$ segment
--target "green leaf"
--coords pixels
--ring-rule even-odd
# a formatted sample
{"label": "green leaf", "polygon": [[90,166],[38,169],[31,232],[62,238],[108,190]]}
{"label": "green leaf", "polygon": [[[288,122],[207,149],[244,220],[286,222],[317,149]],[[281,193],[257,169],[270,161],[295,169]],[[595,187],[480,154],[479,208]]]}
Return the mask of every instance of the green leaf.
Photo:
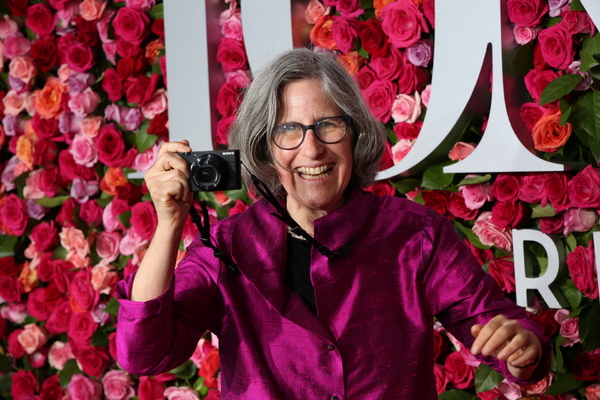
{"label": "green leaf", "polygon": [[582,311],[579,317],[579,329],[581,342],[583,343],[583,352],[589,352],[600,348],[600,303],[594,302],[591,307],[589,307]]}
{"label": "green leaf", "polygon": [[570,74],[566,74],[556,78],[548,84],[541,94],[540,98],[539,105],[543,105],[557,100],[573,91],[576,86],[583,78],[581,75]]}
{"label": "green leaf", "polygon": [[35,204],[36,203],[42,206],[52,208],[60,206],[68,199],[71,197],[69,195],[65,195],[63,196],[49,197],[45,197],[41,199],[35,200]]}
{"label": "green leaf", "polygon": [[478,400],[478,397],[470,393],[463,390],[451,389],[443,392],[438,395],[438,400]]}
{"label": "green leaf", "polygon": [[548,389],[545,393],[546,396],[553,396],[568,392],[577,389],[581,386],[582,382],[576,379],[572,373],[568,373],[560,375],[557,374],[553,383]]}
{"label": "green leaf", "polygon": [[583,73],[587,71],[596,66],[600,65],[600,62],[597,61],[595,57],[586,51],[582,50],[580,53],[581,60],[580,69],[579,69],[581,73]]}
{"label": "green leaf", "polygon": [[487,182],[491,180],[491,174],[486,174],[484,175],[471,177],[462,179],[457,185],[458,186],[462,186],[474,184],[478,184]]}
{"label": "green leaf", "polygon": [[431,166],[424,172],[423,177],[422,186],[431,189],[436,190],[440,190],[445,188],[451,184],[455,175],[451,173],[444,173],[443,168],[454,163],[454,161],[448,161],[443,163]]}
{"label": "green leaf", "polygon": [[10,360],[6,356],[2,354],[1,356],[0,354],[0,372],[4,373],[8,372],[12,369],[12,365]]}
{"label": "green leaf", "polygon": [[481,242],[477,235],[473,232],[470,228],[466,227],[459,222],[454,220],[455,221],[452,221],[456,230],[457,230],[466,236],[469,241],[476,247],[480,249],[489,249],[490,247],[483,244]]}
{"label": "green leaf", "polygon": [[399,181],[393,182],[395,181],[390,181],[391,185],[401,194],[405,194],[412,191],[421,185],[421,179],[415,179],[409,178],[411,179],[404,179]]}
{"label": "green leaf", "polygon": [[163,19],[164,17],[164,13],[163,4],[159,4],[155,6],[148,12],[148,14],[152,19]]}
{"label": "green leaf", "polygon": [[565,339],[559,335],[555,344],[553,347],[553,354],[551,362],[551,370],[557,373],[566,373],[564,362],[560,344],[558,342],[559,338]]}
{"label": "green leaf", "polygon": [[580,11],[585,11],[585,9],[580,1],[581,0],[573,0],[570,5],[569,9],[571,10]]}
{"label": "green leaf", "polygon": [[533,60],[534,56],[533,49],[534,41],[532,41],[518,48],[514,58],[510,63],[517,74],[521,76],[525,76],[533,67]]}
{"label": "green leaf", "polygon": [[158,139],[157,135],[150,134],[146,133],[149,126],[150,120],[146,120],[140,127],[140,129],[136,132],[135,137],[135,143],[138,150],[141,153],[145,151],[151,147],[156,143]]}
{"label": "green leaf", "polygon": [[600,55],[600,34],[596,33],[593,37],[590,38],[589,36],[584,38],[583,40],[582,51],[592,56],[593,57],[599,55]]}
{"label": "green leaf", "polygon": [[12,381],[11,376],[12,378],[12,374],[5,374],[1,376],[0,377],[0,397],[3,398],[9,399],[10,398]]}
{"label": "green leaf", "polygon": [[131,227],[130,223],[130,219],[132,215],[132,213],[131,211],[127,211],[118,215],[117,218],[125,228],[129,229]]}
{"label": "green leaf", "polygon": [[475,387],[477,393],[493,390],[505,378],[502,374],[496,371],[489,366],[485,364],[481,363],[478,367],[475,374]]}
{"label": "green leaf", "polygon": [[106,347],[109,345],[109,341],[108,336],[102,329],[97,329],[94,333],[92,337],[92,341],[91,342],[92,346],[99,346]]}
{"label": "green leaf", "polygon": [[[566,126],[568,120],[572,112],[573,108],[570,106],[563,110],[565,111],[561,110],[562,114],[560,119],[559,120],[559,124],[562,126]],[[561,102],[562,104],[562,100],[561,98]]]}
{"label": "green leaf", "polygon": [[65,364],[63,368],[59,373],[59,381],[62,388],[66,388],[68,384],[71,380],[72,376],[76,374],[82,374],[82,371],[78,368],[77,363],[75,359],[69,359]]}
{"label": "green leaf", "polygon": [[197,368],[194,363],[190,360],[187,360],[186,362],[169,372],[176,374],[178,378],[183,379],[189,379],[193,377],[197,372]]}
{"label": "green leaf", "polygon": [[120,305],[116,297],[112,297],[108,302],[105,308],[104,307],[104,312],[117,317],[119,308]]}
{"label": "green leaf", "polygon": [[577,246],[577,240],[573,234],[569,234],[566,238],[566,242],[568,249],[569,253],[570,252],[574,251]]}
{"label": "green leaf", "polygon": [[600,92],[594,91],[587,94],[578,101],[576,111],[582,128],[593,138],[597,140],[600,138]]}
{"label": "green leaf", "polygon": [[0,235],[0,258],[13,256],[15,254],[14,250],[16,245],[19,238],[16,236]]}
{"label": "green leaf", "polygon": [[7,2],[3,1],[4,2],[0,2],[0,17],[2,17],[7,14],[10,15],[10,9],[7,4]]}
{"label": "green leaf", "polygon": [[596,163],[600,163],[600,139],[597,139],[590,136],[588,136],[588,138],[587,143],[589,147],[596,162]]}
{"label": "green leaf", "polygon": [[531,218],[554,217],[556,214],[555,208],[550,205],[549,204],[543,207],[539,204],[535,204],[531,207],[532,211]]}
{"label": "green leaf", "polygon": [[582,298],[582,293],[578,290],[565,285],[564,285],[560,287],[560,288],[569,304],[571,310],[572,309],[576,309],[581,304]]}

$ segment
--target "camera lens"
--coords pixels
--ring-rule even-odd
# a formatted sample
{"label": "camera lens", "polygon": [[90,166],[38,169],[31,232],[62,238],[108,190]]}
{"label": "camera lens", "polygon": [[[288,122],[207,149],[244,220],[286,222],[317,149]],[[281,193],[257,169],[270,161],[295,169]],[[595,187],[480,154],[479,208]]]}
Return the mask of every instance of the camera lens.
{"label": "camera lens", "polygon": [[221,182],[228,183],[229,168],[227,162],[221,157],[213,153],[208,153],[200,156],[196,159],[191,168],[191,176],[195,184],[200,190],[205,191],[220,190],[219,185]]}
{"label": "camera lens", "polygon": [[201,178],[201,181],[206,182],[212,182],[215,178],[217,174],[216,172],[212,166],[208,166],[204,167],[200,167],[199,174]]}

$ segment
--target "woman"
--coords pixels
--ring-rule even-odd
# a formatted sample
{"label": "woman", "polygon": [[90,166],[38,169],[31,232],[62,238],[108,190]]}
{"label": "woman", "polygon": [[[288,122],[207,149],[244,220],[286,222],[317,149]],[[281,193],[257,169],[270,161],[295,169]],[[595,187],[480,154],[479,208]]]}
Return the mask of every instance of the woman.
{"label": "woman", "polygon": [[135,374],[156,374],[174,368],[190,357],[200,336],[208,329],[219,336],[223,398],[282,399],[352,398],[437,399],[433,370],[433,316],[437,317],[450,332],[487,363],[517,382],[531,383],[544,377],[550,360],[549,345],[538,327],[526,319],[523,311],[502,295],[493,279],[484,273],[445,218],[418,204],[391,196],[377,197],[359,189],[371,184],[377,172],[386,134],[381,125],[370,114],[354,81],[333,57],[301,49],[285,53],[270,63],[250,85],[231,133],[231,146],[242,150],[244,163],[280,200],[291,217],[313,238],[340,256],[327,258],[305,241],[288,232],[290,228],[271,214],[275,208],[264,200],[212,227],[213,241],[238,265],[240,275],[228,270],[198,239],[189,247],[187,257],[174,269],[179,241],[192,198],[188,185],[189,174],[186,162],[175,153],[192,151],[186,142],[164,144],[157,163],[145,176],[159,218],[158,229],[136,275],[120,283],[117,290],[121,305],[117,341],[119,362]]}

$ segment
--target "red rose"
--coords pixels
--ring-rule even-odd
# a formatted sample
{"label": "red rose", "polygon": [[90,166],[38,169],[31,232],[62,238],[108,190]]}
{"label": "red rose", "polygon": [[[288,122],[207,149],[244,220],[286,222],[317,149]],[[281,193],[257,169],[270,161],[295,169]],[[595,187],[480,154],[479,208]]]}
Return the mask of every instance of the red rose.
{"label": "red rose", "polygon": [[7,339],[7,334],[8,332],[7,327],[6,320],[4,317],[0,316],[0,339]]}
{"label": "red rose", "polygon": [[24,290],[22,285],[15,277],[5,276],[0,276],[0,295],[7,303],[12,303],[20,301],[21,296]]}
{"label": "red rose", "polygon": [[383,56],[387,53],[389,46],[388,40],[382,29],[382,23],[379,19],[371,18],[366,21],[358,21],[357,26],[358,37],[360,38],[362,47],[373,56]]}
{"label": "red rose", "polygon": [[67,332],[69,329],[72,312],[69,302],[65,300],[59,303],[52,311],[46,322],[45,327],[51,335],[55,335]]}
{"label": "red rose", "polygon": [[241,99],[241,87],[235,81],[230,81],[221,86],[218,93],[216,106],[219,113],[224,116],[229,116],[235,114],[240,103]]}
{"label": "red rose", "polygon": [[[395,190],[393,186],[386,181],[377,181],[372,185],[368,187],[364,188],[364,190],[371,192],[376,195],[379,196],[389,195],[394,196],[395,194]],[[236,206],[241,202],[242,201],[237,201]]]}
{"label": "red rose", "polygon": [[521,118],[527,127],[527,128],[531,133],[533,130],[533,128],[540,119],[544,113],[545,107],[540,107],[535,103],[526,103],[521,106],[520,110],[520,114]]}
{"label": "red rose", "polygon": [[518,199],[523,201],[527,203],[537,203],[543,200],[545,196],[544,187],[544,175],[539,173],[531,173],[520,177],[519,190],[517,195]]}
{"label": "red rose", "polygon": [[440,330],[434,330],[434,336],[433,334],[434,342],[434,352],[433,350],[434,360],[436,360],[446,356],[450,349],[450,343],[446,335],[442,334]]}
{"label": "red rose", "polygon": [[116,128],[114,124],[110,123],[101,128],[95,140],[96,145],[98,152],[98,159],[104,164],[111,167],[126,167],[127,165],[123,163],[126,153],[125,144],[121,132]]}
{"label": "red rose", "polygon": [[130,221],[132,228],[143,240],[151,240],[155,232],[157,224],[157,218],[155,208],[150,201],[137,203],[131,208],[132,213]]}
{"label": "red rose", "polygon": [[429,28],[423,15],[412,0],[400,0],[387,4],[382,10],[380,16],[382,20],[382,29],[388,35],[390,43],[398,48],[405,48],[409,47],[418,41],[421,37],[421,32],[429,32]]}
{"label": "red rose", "polygon": [[21,199],[13,193],[12,193],[4,198],[3,203],[0,203],[0,224],[9,235],[15,236],[19,236],[23,235],[26,229],[29,218],[25,201]]}
{"label": "red rose", "polygon": [[90,267],[86,267],[79,270],[72,279],[70,286],[71,304],[74,311],[78,312],[89,311],[93,309],[98,302],[99,298],[99,293],[93,289],[91,282],[92,275]]}
{"label": "red rose", "polygon": [[363,93],[365,100],[374,116],[379,120],[385,123],[390,119],[392,109],[392,105],[396,96],[397,87],[392,82],[388,81],[377,80],[370,85]]}
{"label": "red rose", "polygon": [[600,207],[600,171],[589,164],[568,183],[568,189],[572,207],[583,208],[596,208]]}
{"label": "red rose", "polygon": [[60,226],[75,226],[74,215],[75,210],[78,205],[77,201],[72,198],[68,198],[63,204],[56,218],[55,219],[56,223]]}
{"label": "red rose", "polygon": [[492,211],[492,222],[500,228],[515,228],[527,220],[529,216],[528,208],[520,201],[513,200],[511,201],[500,201],[494,204]]}
{"label": "red rose", "polygon": [[20,17],[24,17],[27,15],[26,12],[27,8],[29,4],[29,0],[6,0],[6,4],[9,8],[12,15]]}
{"label": "red rose", "polygon": [[54,168],[55,161],[57,157],[58,149],[58,145],[53,141],[42,139],[38,139],[35,144],[34,161],[35,164],[48,167],[50,168]]}
{"label": "red rose", "polygon": [[394,131],[398,139],[402,139],[413,140],[417,138],[423,125],[422,121],[415,121],[415,123],[411,124],[404,122],[397,123],[394,128]]}
{"label": "red rose", "polygon": [[112,358],[116,360],[118,359],[117,355],[116,342],[116,332],[111,332],[108,336],[109,343],[108,345],[109,353]]}
{"label": "red rose", "polygon": [[164,29],[164,19],[160,18],[162,19],[156,19],[152,24],[151,28],[151,32],[162,38],[166,37],[165,36]]}
{"label": "red rose", "polygon": [[35,113],[32,119],[32,125],[35,132],[39,139],[40,138],[47,139],[55,137],[61,134],[58,128],[58,120],[54,119],[50,119],[42,118],[39,113]]}
{"label": "red rose", "polygon": [[126,79],[124,83],[125,89],[126,98],[129,103],[143,103],[150,85],[151,80],[148,76],[143,75],[138,77],[130,77]]}
{"label": "red rose", "polygon": [[413,94],[417,89],[421,90],[425,86],[429,79],[429,75],[424,68],[416,66],[410,63],[406,63],[401,67],[400,72],[400,76],[398,81],[398,85],[399,93],[408,94]]}
{"label": "red rose", "polygon": [[48,250],[52,250],[57,243],[58,245],[58,230],[55,226],[53,221],[49,222],[43,222],[33,228],[30,237],[35,246],[37,251],[42,252]]}
{"label": "red rose", "polygon": [[593,242],[590,241],[588,248],[582,246],[578,246],[571,252],[567,256],[567,265],[573,282],[579,291],[591,299],[597,299],[599,295],[598,288],[598,279],[595,266],[594,251],[594,247]]}
{"label": "red rose", "polygon": [[551,70],[536,71],[535,69],[531,69],[527,74],[524,79],[525,84],[527,89],[535,103],[539,103],[540,97],[543,91],[549,83],[555,79],[559,76],[555,71]]}
{"label": "red rose", "polygon": [[134,77],[142,75],[146,72],[147,66],[144,61],[143,57],[139,56],[132,57],[128,57],[120,59],[117,63],[116,67],[116,71],[120,78],[123,80],[133,76]]}
{"label": "red rose", "polygon": [[546,206],[548,202],[559,212],[568,208],[570,202],[568,190],[568,176],[564,173],[546,173],[544,177],[544,188],[547,200],[545,198],[542,202],[542,206]]}
{"label": "red rose", "polygon": [[311,30],[310,35],[310,40],[314,46],[330,50],[337,50],[337,46],[333,38],[333,30],[332,32],[333,20],[330,15],[321,15],[317,20]]}
{"label": "red rose", "polygon": [[85,167],[76,163],[73,158],[73,156],[70,152],[66,151],[62,151],[59,153],[58,160],[59,167],[61,174],[61,178],[63,183],[70,184],[75,177],[79,177],[86,180],[90,180],[97,179],[96,173],[94,169]]}
{"label": "red rose", "polygon": [[401,73],[401,69],[404,63],[403,61],[403,57],[399,50],[391,47],[386,54],[382,56],[374,56],[369,64],[369,65],[377,75],[380,80],[393,80],[398,79]]}
{"label": "red rose", "polygon": [[475,257],[481,266],[493,258],[493,254],[491,250],[489,249],[480,249],[474,246],[470,241],[465,239],[465,243]]}
{"label": "red rose", "polygon": [[75,348],[91,345],[91,339],[99,324],[95,322],[90,312],[83,312],[81,313],[73,313],[70,318],[68,333],[69,341],[73,346]]}
{"label": "red rose", "polygon": [[164,138],[168,137],[168,129],[166,125],[168,121],[168,111],[166,111],[157,115],[150,121],[150,125],[148,129],[148,133],[157,135]]}
{"label": "red rose", "polygon": [[35,395],[39,390],[39,385],[37,381],[36,377],[33,371],[27,370],[20,370],[12,374],[11,378],[12,382],[11,387],[11,395],[14,400],[28,399],[30,395],[31,396]]}
{"label": "red rose", "polygon": [[492,185],[491,190],[492,195],[499,201],[508,201],[516,199],[518,194],[519,188],[519,179],[516,175],[499,174],[496,179]]}
{"label": "red rose", "polygon": [[477,217],[479,210],[473,210],[466,207],[465,201],[461,193],[451,193],[449,197],[448,204],[448,210],[454,217],[463,219],[468,220],[473,220]]}
{"label": "red rose", "polygon": [[79,216],[88,226],[93,227],[97,227],[101,226],[102,222],[102,218],[103,208],[98,204],[97,200],[94,199],[81,204],[80,208],[80,212]]}
{"label": "red rose", "polygon": [[47,72],[49,71],[58,65],[58,58],[57,47],[53,40],[41,39],[34,42],[31,47],[30,52],[38,69],[43,72]]}
{"label": "red rose", "polygon": [[507,4],[507,8],[509,19],[511,22],[521,27],[532,27],[541,23],[543,17],[549,9],[548,3],[540,0],[508,0]]}
{"label": "red rose", "polygon": [[564,223],[562,214],[559,214],[552,217],[543,217],[539,219],[540,227],[541,232],[548,234],[556,234],[562,232]]}
{"label": "red rose", "polygon": [[139,400],[163,400],[164,398],[163,393],[166,387],[165,380],[163,380],[158,377],[140,376],[139,379],[138,394]]}
{"label": "red rose", "polygon": [[535,70],[537,71],[541,71],[548,68],[549,66],[542,55],[540,43],[536,41],[533,48],[533,65]]}
{"label": "red rose", "polygon": [[355,21],[350,21],[343,17],[339,16],[333,16],[332,32],[332,36],[337,46],[342,52],[347,53],[352,51],[355,47],[357,34],[355,26]]}
{"label": "red rose", "polygon": [[14,257],[0,257],[0,276],[15,276],[19,275],[21,270],[22,270],[22,266],[16,263]]}
{"label": "red rose", "polygon": [[116,35],[124,41],[131,43],[137,46],[149,35],[149,25],[150,19],[144,12],[128,7],[121,7],[118,11],[115,17],[112,21],[112,25]]}
{"label": "red rose", "polygon": [[218,45],[217,54],[217,61],[221,63],[223,70],[226,72],[242,69],[247,69],[247,57],[243,43],[233,39],[223,37]]}
{"label": "red rose", "polygon": [[581,381],[592,380],[596,380],[600,379],[598,371],[600,371],[600,354],[584,353],[580,353],[575,356],[571,365],[572,367],[575,378]]}
{"label": "red rose", "polygon": [[46,288],[37,288],[32,291],[29,295],[27,303],[27,312],[32,316],[40,321],[44,321],[48,319],[52,310],[46,300],[45,296]]}
{"label": "red rose", "polygon": [[425,206],[433,209],[442,215],[446,216],[448,213],[448,192],[444,191],[430,190],[421,191],[421,195]]}
{"label": "red rose", "polygon": [[29,7],[25,23],[32,31],[40,36],[44,36],[53,32],[55,28],[58,19],[51,7],[43,3],[39,3]]}
{"label": "red rose", "polygon": [[540,308],[536,313],[531,315],[531,319],[538,323],[542,328],[546,337],[551,337],[557,332],[560,327],[560,323],[558,323],[554,317],[556,313],[557,309],[546,309]]}
{"label": "red rose", "polygon": [[465,389],[473,386],[474,382],[475,368],[466,364],[465,361],[459,352],[455,351],[447,356],[445,362],[445,367],[452,376],[452,380],[451,381],[453,386],[458,389]]}
{"label": "red rose", "polygon": [[354,77],[355,80],[359,86],[361,90],[364,90],[370,86],[377,78],[375,73],[369,66],[364,66],[358,71]]}
{"label": "red rose", "polygon": [[59,379],[59,375],[56,374],[51,376],[44,380],[41,390],[40,394],[43,400],[58,400],[62,399],[64,392],[60,385]]}
{"label": "red rose", "polygon": [[73,70],[77,72],[85,72],[89,69],[94,66],[95,62],[95,58],[91,48],[81,43],[74,43],[66,54],[66,62],[69,67]]}
{"label": "red rose", "polygon": [[18,340],[18,335],[24,331],[24,329],[16,329],[10,333],[7,340],[8,344],[8,348],[7,349],[10,356],[16,359],[19,359],[25,356],[26,353],[25,350]]}
{"label": "red rose", "polygon": [[572,36],[562,25],[558,24],[541,31],[538,37],[541,52],[546,62],[551,66],[558,69],[566,69],[573,61],[575,53]]}
{"label": "red rose", "polygon": [[75,24],[77,27],[77,37],[78,41],[88,47],[92,48],[101,43],[100,38],[98,33],[97,22],[95,21],[89,21],[77,16]]}
{"label": "red rose", "polygon": [[514,262],[505,257],[500,258],[496,258],[492,260],[488,263],[489,273],[496,281],[501,289],[505,292],[510,293],[515,291]]}
{"label": "red rose", "polygon": [[112,102],[116,102],[122,97],[124,92],[121,78],[113,68],[109,68],[105,70],[104,75],[102,82],[102,89],[107,93],[108,97]]}
{"label": "red rose", "polygon": [[105,347],[83,346],[84,347],[75,348],[74,354],[82,369],[87,375],[100,378],[104,375],[104,371],[108,366],[110,359],[107,349]]}
{"label": "red rose", "polygon": [[218,349],[219,348],[213,347],[211,349],[202,361],[200,368],[199,375],[205,379],[204,383],[207,387],[212,388],[218,387],[216,377],[216,375],[220,367],[220,361]]}

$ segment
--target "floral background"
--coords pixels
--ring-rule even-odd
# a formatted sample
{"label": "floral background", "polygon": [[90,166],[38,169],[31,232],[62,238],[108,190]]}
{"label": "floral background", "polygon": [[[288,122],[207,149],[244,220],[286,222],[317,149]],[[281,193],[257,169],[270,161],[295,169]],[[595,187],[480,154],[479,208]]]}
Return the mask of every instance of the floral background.
{"label": "floral background", "polygon": [[[17,399],[220,399],[218,340],[209,334],[199,342],[193,357],[180,368],[158,376],[136,377],[121,369],[115,357],[114,342],[118,304],[111,291],[117,281],[136,269],[156,228],[156,215],[142,180],[127,178],[132,171],[146,171],[156,158],[158,146],[168,139],[163,10],[161,0],[7,0],[0,4],[0,297],[0,396]],[[377,183],[369,189],[378,194],[402,195],[432,208],[450,219],[487,272],[491,274],[508,297],[514,300],[515,287],[511,229],[530,228],[557,235],[567,250],[568,275],[559,285],[570,307],[559,310],[549,309],[540,298],[529,311],[555,343],[551,375],[536,385],[519,388],[485,365],[481,365],[436,322],[432,327],[435,332],[435,378],[440,399],[600,399],[600,307],[592,235],[598,228],[600,201],[600,65],[600,35],[578,0],[507,0],[506,5],[519,51],[511,64],[522,77],[531,101],[521,105],[521,116],[530,131],[539,156],[549,160],[575,162],[579,169],[562,173],[493,174],[469,176],[440,173],[442,167],[470,155],[485,130],[486,118],[474,119],[444,161],[427,169],[420,177]],[[382,169],[402,160],[418,136],[429,100],[435,20],[433,0],[307,0],[305,18],[311,32],[307,39],[315,51],[333,52],[358,81],[373,112],[389,131],[389,142]],[[241,27],[240,4],[234,0],[225,0],[220,20],[222,34],[217,57],[226,79],[216,98],[220,116],[215,142],[224,145],[244,88],[250,80]],[[211,217],[214,221],[242,211],[253,202],[244,191],[198,194],[211,205]],[[535,258],[534,273],[543,274],[548,263],[543,247],[534,244],[528,249]],[[182,239],[181,254],[197,232],[189,220]]]}

